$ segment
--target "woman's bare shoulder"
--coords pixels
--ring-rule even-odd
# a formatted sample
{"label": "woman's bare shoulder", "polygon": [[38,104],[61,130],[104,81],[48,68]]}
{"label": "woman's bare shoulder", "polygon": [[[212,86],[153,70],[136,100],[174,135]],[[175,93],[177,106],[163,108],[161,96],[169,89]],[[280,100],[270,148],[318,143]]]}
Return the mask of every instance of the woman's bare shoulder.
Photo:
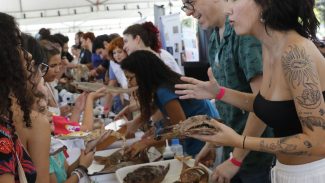
{"label": "woman's bare shoulder", "polygon": [[282,62],[292,61],[294,60],[299,61],[303,60],[308,62],[312,62],[316,64],[320,61],[324,60],[323,56],[315,45],[311,40],[301,37],[297,37],[293,39],[291,39],[285,44],[284,51],[281,58]]}
{"label": "woman's bare shoulder", "polygon": [[38,130],[46,129],[46,130],[50,128],[50,125],[48,117],[45,115],[36,111],[32,111],[30,115],[32,123],[32,129],[40,129]]}

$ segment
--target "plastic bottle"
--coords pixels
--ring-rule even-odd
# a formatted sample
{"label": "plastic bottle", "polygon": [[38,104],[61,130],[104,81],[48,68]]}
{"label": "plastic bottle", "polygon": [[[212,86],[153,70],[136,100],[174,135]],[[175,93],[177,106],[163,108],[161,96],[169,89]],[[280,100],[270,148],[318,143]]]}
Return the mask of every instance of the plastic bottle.
{"label": "plastic bottle", "polygon": [[163,153],[163,159],[166,160],[173,159],[174,157],[174,153],[171,149],[171,148],[168,143],[168,141],[166,138],[166,145],[165,149]]}
{"label": "plastic bottle", "polygon": [[175,138],[176,139],[172,139],[171,151],[172,150],[174,152],[175,156],[183,156],[183,148],[181,144],[180,143],[179,139]]}

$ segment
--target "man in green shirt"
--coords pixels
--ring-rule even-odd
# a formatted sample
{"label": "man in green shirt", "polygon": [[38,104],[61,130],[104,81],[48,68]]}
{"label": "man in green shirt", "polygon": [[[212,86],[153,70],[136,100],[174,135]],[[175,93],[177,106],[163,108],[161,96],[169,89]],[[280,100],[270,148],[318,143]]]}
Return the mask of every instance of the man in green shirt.
{"label": "man in green shirt", "polygon": [[[225,0],[183,0],[183,5],[182,10],[188,15],[198,19],[198,22],[202,28],[215,28],[209,40],[209,61],[213,73],[220,85],[240,91],[258,93],[262,77],[262,69],[261,46],[259,42],[254,38],[249,36],[237,36],[230,25],[225,13],[226,7],[229,3]],[[228,147],[224,147],[223,154],[223,163],[216,167],[213,178],[220,182],[228,182],[231,180],[232,183],[266,183],[270,182],[270,170],[273,159],[273,155],[260,152],[248,152],[242,149],[235,149]],[[262,134],[267,137],[273,136],[272,131],[252,113],[247,112],[220,101],[216,101],[216,106],[223,121],[237,132],[252,136],[258,136]],[[258,134],[244,130],[246,123],[260,129]],[[234,161],[228,160],[232,151]],[[235,163],[243,161],[242,165]]]}

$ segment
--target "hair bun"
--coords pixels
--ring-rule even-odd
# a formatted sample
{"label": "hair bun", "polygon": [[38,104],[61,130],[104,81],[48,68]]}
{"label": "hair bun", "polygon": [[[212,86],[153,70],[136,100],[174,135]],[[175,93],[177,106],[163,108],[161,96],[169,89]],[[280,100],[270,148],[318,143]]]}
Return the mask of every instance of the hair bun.
{"label": "hair bun", "polygon": [[142,24],[144,28],[151,32],[158,34],[159,32],[159,31],[155,25],[154,26],[152,22],[146,22]]}

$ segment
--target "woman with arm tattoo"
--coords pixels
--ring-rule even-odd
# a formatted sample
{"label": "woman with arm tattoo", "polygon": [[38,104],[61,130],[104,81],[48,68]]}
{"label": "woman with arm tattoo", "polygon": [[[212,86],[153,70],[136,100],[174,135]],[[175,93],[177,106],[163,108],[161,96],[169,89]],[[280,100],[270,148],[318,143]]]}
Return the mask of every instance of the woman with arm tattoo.
{"label": "woman with arm tattoo", "polygon": [[258,38],[262,42],[263,62],[263,79],[260,91],[256,96],[221,87],[209,71],[210,81],[204,82],[184,77],[182,79],[193,84],[184,84],[175,86],[180,90],[175,92],[183,95],[182,98],[217,98],[242,109],[253,112],[269,126],[274,129],[275,138],[262,138],[241,136],[228,127],[215,121],[215,126],[221,130],[212,136],[195,135],[194,137],[218,145],[231,146],[249,150],[273,153],[277,156],[277,163],[273,170],[272,182],[325,182],[325,144],[323,140],[325,136],[325,104],[324,100],[325,90],[325,73],[321,71],[325,69],[325,61],[321,54],[311,40],[316,39],[316,29],[319,24],[313,11],[315,0],[290,0],[286,1],[248,0],[231,1],[227,13],[232,24],[237,34],[242,35],[250,34]]}

